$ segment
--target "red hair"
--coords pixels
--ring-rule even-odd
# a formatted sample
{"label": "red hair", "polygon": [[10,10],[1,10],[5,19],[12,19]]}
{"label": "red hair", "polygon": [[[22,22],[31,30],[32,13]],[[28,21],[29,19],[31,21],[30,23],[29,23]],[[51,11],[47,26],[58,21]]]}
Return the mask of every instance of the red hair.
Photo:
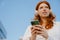
{"label": "red hair", "polygon": [[[50,14],[46,19],[47,20],[45,28],[47,29],[51,29],[52,28],[54,23],[53,24],[53,19],[54,21],[55,17],[51,11]],[[38,3],[35,10],[39,10],[38,9],[40,5],[40,4],[44,3],[48,5],[49,9],[51,9],[50,4],[46,1],[42,1]],[[35,15],[34,20],[39,20],[41,26],[43,23],[39,15],[37,15],[39,14]]]}

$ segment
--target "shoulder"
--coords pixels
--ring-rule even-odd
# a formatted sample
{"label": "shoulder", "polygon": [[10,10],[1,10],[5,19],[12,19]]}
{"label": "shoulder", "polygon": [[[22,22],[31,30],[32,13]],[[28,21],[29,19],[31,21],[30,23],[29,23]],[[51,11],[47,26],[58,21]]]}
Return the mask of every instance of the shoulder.
{"label": "shoulder", "polygon": [[47,31],[51,32],[56,30],[60,30],[60,22],[56,21],[58,22],[54,22],[53,28]]}
{"label": "shoulder", "polygon": [[59,21],[55,21],[57,22],[54,22],[54,26],[60,26],[60,22]]}
{"label": "shoulder", "polygon": [[29,40],[29,39],[31,35],[31,28],[30,30],[31,26],[30,24],[26,29],[26,30],[23,36],[23,40]]}
{"label": "shoulder", "polygon": [[24,32],[25,37],[28,36],[32,35],[31,34],[31,25],[29,25],[26,29],[25,34]]}
{"label": "shoulder", "polygon": [[30,31],[30,30],[32,26],[30,24],[26,29],[26,31]]}
{"label": "shoulder", "polygon": [[50,35],[52,38],[57,37],[59,37],[60,33],[60,22],[56,21],[58,22],[54,22],[54,25],[52,29],[48,30],[49,37]]}
{"label": "shoulder", "polygon": [[60,21],[56,21],[55,23],[60,24]]}
{"label": "shoulder", "polygon": [[60,22],[56,21],[58,22],[54,22],[54,26],[53,26],[52,30],[57,31],[59,31],[60,29]]}

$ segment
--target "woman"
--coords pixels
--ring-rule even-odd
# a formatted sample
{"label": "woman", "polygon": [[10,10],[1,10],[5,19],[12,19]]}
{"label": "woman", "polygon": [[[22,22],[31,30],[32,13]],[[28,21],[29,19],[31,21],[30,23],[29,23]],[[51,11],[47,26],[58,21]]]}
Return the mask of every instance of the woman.
{"label": "woman", "polygon": [[36,10],[36,14],[35,15],[34,20],[38,20],[39,21],[39,25],[33,25],[29,26],[24,35],[23,40],[59,40],[60,38],[60,37],[59,34],[60,36],[59,32],[60,34],[59,29],[60,28],[58,23],[53,21],[55,20],[55,17],[51,11],[51,9],[50,4],[46,1],[42,1],[38,3],[35,10]]}

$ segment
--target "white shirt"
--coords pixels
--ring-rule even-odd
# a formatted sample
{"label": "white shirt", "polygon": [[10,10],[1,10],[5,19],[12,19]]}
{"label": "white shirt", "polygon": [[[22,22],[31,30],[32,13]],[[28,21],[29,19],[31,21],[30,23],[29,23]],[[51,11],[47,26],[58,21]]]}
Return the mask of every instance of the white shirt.
{"label": "white shirt", "polygon": [[[47,31],[49,36],[48,39],[49,40],[60,40],[60,22],[54,22],[54,24],[53,28]],[[31,34],[31,26],[29,26],[26,31],[23,37],[23,40],[30,40]],[[45,40],[43,37],[38,35],[36,39],[37,40]]]}

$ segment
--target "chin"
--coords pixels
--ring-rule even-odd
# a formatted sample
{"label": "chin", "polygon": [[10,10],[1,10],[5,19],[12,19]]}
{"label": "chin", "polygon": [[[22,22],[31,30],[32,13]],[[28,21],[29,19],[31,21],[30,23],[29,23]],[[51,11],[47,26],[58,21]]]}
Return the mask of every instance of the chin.
{"label": "chin", "polygon": [[48,15],[44,15],[41,17],[48,17]]}

